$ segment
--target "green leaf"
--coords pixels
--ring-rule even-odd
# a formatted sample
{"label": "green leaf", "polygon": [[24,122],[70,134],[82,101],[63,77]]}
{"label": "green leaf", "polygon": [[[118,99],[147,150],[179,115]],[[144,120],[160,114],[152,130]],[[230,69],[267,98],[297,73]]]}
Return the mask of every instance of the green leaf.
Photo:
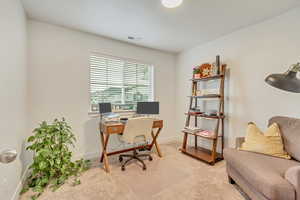
{"label": "green leaf", "polygon": [[28,142],[32,142],[36,139],[35,138],[34,136],[30,136],[27,141]]}
{"label": "green leaf", "polygon": [[59,165],[61,164],[61,160],[62,159],[58,158],[54,161]]}
{"label": "green leaf", "polygon": [[39,169],[42,170],[46,168],[47,168],[47,163],[45,161],[41,161],[39,164]]}
{"label": "green leaf", "polygon": [[29,190],[29,186],[27,185],[25,185],[20,192],[20,196],[21,195],[25,193]]}
{"label": "green leaf", "polygon": [[79,179],[75,179],[74,183],[73,181],[73,186],[75,186],[81,184],[81,181]]}
{"label": "green leaf", "polygon": [[31,197],[32,200],[37,200],[40,195],[41,195],[41,193],[37,193],[39,194],[36,194],[32,196]]}
{"label": "green leaf", "polygon": [[39,186],[34,187],[33,190],[35,192],[42,193],[43,191],[43,187],[42,187],[38,185]]}
{"label": "green leaf", "polygon": [[54,161],[53,160],[49,160],[49,161],[51,168],[54,164]]}
{"label": "green leaf", "polygon": [[34,195],[32,196],[31,197],[32,200],[37,200],[38,196],[37,198],[37,195]]}

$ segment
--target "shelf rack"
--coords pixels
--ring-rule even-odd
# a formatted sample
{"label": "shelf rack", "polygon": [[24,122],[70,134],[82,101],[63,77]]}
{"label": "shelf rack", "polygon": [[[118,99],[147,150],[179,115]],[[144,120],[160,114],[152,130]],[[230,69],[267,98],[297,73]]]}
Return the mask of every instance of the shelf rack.
{"label": "shelf rack", "polygon": [[188,96],[191,98],[199,98],[197,99],[204,98],[219,98],[222,96],[218,94],[210,94],[210,95],[196,96],[192,95],[194,96]]}
{"label": "shelf rack", "polygon": [[[205,135],[201,134],[201,131],[197,132],[190,132],[186,130],[183,130],[184,135],[182,148],[180,149],[182,153],[206,162],[213,165],[218,161],[223,160],[224,136],[224,117],[225,119],[224,110],[224,86],[226,70],[226,66],[224,63],[220,68],[220,74],[218,75],[203,78],[195,79],[190,79],[192,82],[192,94],[193,95],[189,96],[190,100],[189,111],[185,114],[187,117],[185,126],[187,127],[190,125],[191,117],[195,117],[195,126],[198,127],[198,119],[201,118],[207,119],[216,120],[216,125],[212,135]],[[204,100],[215,99],[219,100],[219,106],[217,115],[209,115],[201,114],[190,112],[193,106],[197,107],[197,99]],[[195,96],[198,86],[199,82],[206,81],[215,80],[219,79],[220,81],[219,90],[219,94],[214,94],[199,96]],[[202,147],[198,146],[198,138],[206,139],[207,140],[212,141],[211,149],[206,149]],[[194,136],[195,138],[194,146],[188,145],[188,136]],[[221,140],[221,151],[219,154],[217,151],[218,141]]]}
{"label": "shelf rack", "polygon": [[221,113],[220,115],[209,115],[201,114],[189,113],[185,113],[185,115],[196,116],[200,118],[213,119],[217,119],[226,117]]}

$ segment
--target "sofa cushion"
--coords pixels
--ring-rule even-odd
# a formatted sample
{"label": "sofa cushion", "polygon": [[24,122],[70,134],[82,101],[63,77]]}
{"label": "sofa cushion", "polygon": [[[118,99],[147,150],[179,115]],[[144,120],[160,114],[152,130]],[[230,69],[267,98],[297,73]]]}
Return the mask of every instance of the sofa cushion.
{"label": "sofa cushion", "polygon": [[283,139],[285,149],[288,153],[291,156],[295,159],[299,161],[300,161],[300,150],[299,146],[300,142],[300,119],[285,117],[274,117],[269,120],[269,125],[275,123],[279,125]]}
{"label": "sofa cushion", "polygon": [[288,160],[260,154],[251,152],[241,151],[234,149],[224,149],[224,156],[227,163],[232,167],[253,187],[269,199],[276,200],[296,200],[296,193],[294,187],[288,181],[284,179],[284,175],[287,170],[291,167],[296,166],[300,166],[300,163],[294,160]]}
{"label": "sofa cushion", "polygon": [[254,152],[270,155],[275,157],[279,157],[283,158],[290,159],[290,156],[285,152],[281,135],[280,130],[277,124],[275,123],[268,127],[264,134],[254,123],[249,123],[247,127],[247,133],[245,138],[245,142],[244,142],[239,150],[242,150]]}

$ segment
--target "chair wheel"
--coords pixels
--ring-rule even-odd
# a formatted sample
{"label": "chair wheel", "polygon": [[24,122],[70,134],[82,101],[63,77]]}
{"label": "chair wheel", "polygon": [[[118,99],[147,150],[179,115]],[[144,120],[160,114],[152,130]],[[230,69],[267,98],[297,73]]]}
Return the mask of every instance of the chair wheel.
{"label": "chair wheel", "polygon": [[121,157],[119,157],[119,161],[122,162],[123,160],[123,158]]}
{"label": "chair wheel", "polygon": [[144,172],[146,170],[146,166],[144,166],[143,168]]}
{"label": "chair wheel", "polygon": [[149,157],[149,161],[152,161],[153,159],[150,155]]}
{"label": "chair wheel", "polygon": [[125,171],[125,166],[122,166],[121,169],[123,171]]}

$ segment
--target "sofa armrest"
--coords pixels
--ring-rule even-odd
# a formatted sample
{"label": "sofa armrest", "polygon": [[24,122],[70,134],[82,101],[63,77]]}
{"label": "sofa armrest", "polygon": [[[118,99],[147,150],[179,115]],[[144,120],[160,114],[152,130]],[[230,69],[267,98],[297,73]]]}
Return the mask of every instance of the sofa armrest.
{"label": "sofa armrest", "polygon": [[243,142],[245,141],[245,137],[237,137],[236,140],[236,148],[240,148]]}
{"label": "sofa armrest", "polygon": [[293,185],[296,191],[296,194],[297,198],[295,199],[299,200],[300,198],[300,166],[294,166],[296,167],[292,167],[288,169],[285,173],[285,179]]}

